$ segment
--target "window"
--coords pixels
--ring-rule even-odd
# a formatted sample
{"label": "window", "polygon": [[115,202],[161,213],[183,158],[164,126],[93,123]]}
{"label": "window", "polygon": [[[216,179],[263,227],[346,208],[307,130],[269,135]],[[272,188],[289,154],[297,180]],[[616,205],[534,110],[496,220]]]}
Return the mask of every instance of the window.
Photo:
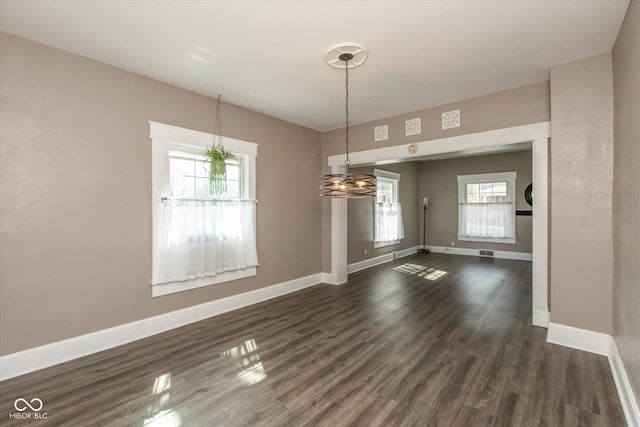
{"label": "window", "polygon": [[[181,198],[214,199],[209,190],[209,164],[203,155],[201,147],[181,147],[177,149],[170,149],[167,155],[169,163],[169,188],[168,193],[171,198]],[[215,196],[219,199],[242,199],[242,155],[236,153],[236,160],[226,160],[227,184],[225,193]]]}
{"label": "window", "polygon": [[256,275],[258,264],[256,246],[255,162],[257,151],[257,144],[224,137],[225,148],[234,152],[235,159],[226,161],[227,171],[226,190],[222,195],[211,196],[209,189],[209,165],[202,153],[212,144],[213,135],[158,123],[150,122],[150,135],[152,139],[153,218],[152,295],[158,296]]}
{"label": "window", "polygon": [[503,172],[486,174],[464,175],[458,176],[459,219],[458,238],[460,240],[515,244],[516,239],[515,230],[515,188],[516,172]]}
{"label": "window", "polygon": [[374,175],[376,176],[377,188],[376,200],[374,207],[374,247],[377,248],[397,244],[404,238],[404,234],[401,205],[399,202],[399,183],[400,175],[385,171],[374,169]]}

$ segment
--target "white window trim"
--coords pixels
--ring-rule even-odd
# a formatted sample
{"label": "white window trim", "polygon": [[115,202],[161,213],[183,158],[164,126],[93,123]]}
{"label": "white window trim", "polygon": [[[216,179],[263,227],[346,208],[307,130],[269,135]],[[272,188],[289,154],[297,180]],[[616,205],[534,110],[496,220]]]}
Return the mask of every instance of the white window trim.
{"label": "white window trim", "polygon": [[[168,191],[167,172],[168,165],[167,158],[168,150],[182,147],[202,147],[203,151],[212,145],[214,138],[214,134],[179,127],[156,122],[149,121],[152,144],[152,266],[157,265],[159,254],[157,249],[159,245],[158,239],[159,233],[159,211],[162,201]],[[152,292],[152,297],[161,296],[253,276],[257,273],[256,267],[251,267],[246,269],[222,273],[215,276],[186,281],[157,284],[151,284]],[[248,178],[243,181],[243,191],[248,199],[256,199],[256,161],[258,144],[246,141],[224,137],[223,142],[226,150],[236,153],[246,155],[246,160],[243,165],[246,169]]]}
{"label": "white window trim", "polygon": [[513,214],[514,228],[514,238],[500,238],[478,237],[468,236],[460,234],[460,212],[458,209],[458,241],[470,241],[490,243],[496,243],[515,244],[517,240],[515,222],[515,205],[516,201],[515,194],[515,187],[517,172],[512,171],[510,172],[503,172],[476,174],[462,175],[457,175],[458,187],[458,203],[465,203],[466,184],[486,183],[500,181],[508,181],[507,192],[509,201],[514,204]]}
{"label": "white window trim", "polygon": [[399,182],[400,180],[401,174],[391,172],[377,169],[373,169],[373,175],[377,177],[380,177],[395,180]]}
{"label": "white window trim", "polygon": [[[372,174],[378,178],[383,178],[397,181],[396,190],[397,194],[396,195],[399,201],[399,185],[401,174],[391,172],[383,170],[378,169],[374,169]],[[375,210],[377,201],[374,201],[374,248],[381,248],[396,245],[401,242],[400,240],[379,242],[376,241],[375,232],[375,228],[376,226],[375,221],[376,215]]]}

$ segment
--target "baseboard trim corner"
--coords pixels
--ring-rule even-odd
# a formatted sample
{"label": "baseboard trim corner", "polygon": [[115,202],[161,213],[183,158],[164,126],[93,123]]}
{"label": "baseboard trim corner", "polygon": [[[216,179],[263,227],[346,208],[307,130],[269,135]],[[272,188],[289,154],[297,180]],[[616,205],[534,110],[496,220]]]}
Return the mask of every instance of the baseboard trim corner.
{"label": "baseboard trim corner", "polygon": [[322,272],[321,274],[320,272],[320,283],[330,284],[334,285],[336,281],[334,277],[331,273],[326,272]]}
{"label": "baseboard trim corner", "polygon": [[422,247],[423,246],[415,246],[413,247],[397,251],[396,254],[397,254],[396,258],[401,258],[412,255],[417,254]]}
{"label": "baseboard trim corner", "polygon": [[546,341],[550,343],[598,354],[608,356],[610,344],[609,341],[610,335],[556,323],[549,322]]}
{"label": "baseboard trim corner", "polygon": [[608,356],[609,363],[617,390],[628,426],[633,427],[640,427],[640,409],[631,386],[614,338],[610,336],[610,350]]}
{"label": "baseboard trim corner", "polygon": [[197,305],[152,317],[41,346],[10,354],[0,357],[0,381],[12,378],[92,354],[192,323],[211,317],[287,294],[325,282],[325,273],[317,273],[266,287]]}
{"label": "baseboard trim corner", "polygon": [[539,327],[548,328],[550,320],[550,313],[546,309],[542,309],[534,308],[532,312],[532,324]]}

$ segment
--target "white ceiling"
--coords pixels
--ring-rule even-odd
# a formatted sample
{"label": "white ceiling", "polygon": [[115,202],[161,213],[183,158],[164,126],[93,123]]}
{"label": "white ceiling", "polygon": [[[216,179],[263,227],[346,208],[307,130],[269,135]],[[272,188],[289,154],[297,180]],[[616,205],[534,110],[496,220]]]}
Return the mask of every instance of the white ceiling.
{"label": "white ceiling", "polygon": [[58,1],[0,0],[0,29],[32,40],[213,97],[222,94],[224,101],[321,131],[342,127],[344,122],[344,72],[324,63],[325,52],[338,42],[359,42],[367,47],[369,55],[366,63],[350,72],[350,123],[361,123],[406,113],[523,85],[547,80],[550,66],[610,51],[621,25],[630,0],[366,1]]}

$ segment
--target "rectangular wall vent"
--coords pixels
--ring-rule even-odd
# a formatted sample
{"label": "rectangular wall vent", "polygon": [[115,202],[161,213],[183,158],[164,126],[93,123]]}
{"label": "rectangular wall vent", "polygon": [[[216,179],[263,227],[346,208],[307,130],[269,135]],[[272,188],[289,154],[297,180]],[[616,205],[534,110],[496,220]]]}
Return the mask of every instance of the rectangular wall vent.
{"label": "rectangular wall vent", "polygon": [[417,118],[413,119],[407,120],[405,122],[405,136],[409,136],[414,135],[421,134],[421,118]]}
{"label": "rectangular wall vent", "polygon": [[376,142],[381,141],[388,140],[388,125],[382,125],[374,128],[374,141]]}
{"label": "rectangular wall vent", "polygon": [[442,129],[448,129],[460,127],[460,110],[456,110],[442,113]]}
{"label": "rectangular wall vent", "polygon": [[479,252],[480,256],[493,257],[494,255],[494,251],[488,250],[480,250]]}

